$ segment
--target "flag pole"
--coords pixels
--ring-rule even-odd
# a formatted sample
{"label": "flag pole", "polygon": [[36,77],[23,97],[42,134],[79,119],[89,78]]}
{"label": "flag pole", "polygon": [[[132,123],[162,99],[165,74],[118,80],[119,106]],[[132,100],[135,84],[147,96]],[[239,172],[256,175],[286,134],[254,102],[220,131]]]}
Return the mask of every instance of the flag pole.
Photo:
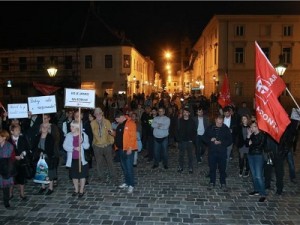
{"label": "flag pole", "polygon": [[291,93],[286,86],[286,90],[292,99],[299,110],[300,110],[300,108],[295,99]]}
{"label": "flag pole", "polygon": [[81,132],[81,108],[80,106],[78,112],[79,110],[79,173],[81,173],[81,140],[82,142],[81,134],[82,130]]}

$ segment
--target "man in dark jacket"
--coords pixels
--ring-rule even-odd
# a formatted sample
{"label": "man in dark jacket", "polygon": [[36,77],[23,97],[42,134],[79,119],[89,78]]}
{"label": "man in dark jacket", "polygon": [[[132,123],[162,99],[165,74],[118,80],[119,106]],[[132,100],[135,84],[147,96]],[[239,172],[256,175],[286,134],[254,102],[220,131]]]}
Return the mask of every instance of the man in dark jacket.
{"label": "man in dark jacket", "polygon": [[224,121],[223,116],[218,116],[215,120],[215,124],[208,127],[205,131],[203,139],[208,146],[208,158],[210,174],[210,178],[209,189],[213,188],[215,186],[216,178],[216,171],[218,167],[220,174],[220,179],[221,189],[227,192],[226,181],[226,169],[227,151],[227,147],[232,144],[232,136],[230,130],[223,122]]}
{"label": "man in dark jacket", "polygon": [[183,113],[183,117],[179,119],[177,129],[177,138],[179,150],[179,157],[178,162],[179,160],[178,172],[183,172],[184,156],[185,151],[187,151],[188,156],[188,160],[189,172],[191,175],[193,172],[193,143],[195,143],[197,131],[196,125],[193,120],[190,116],[190,111],[188,108],[184,108]]}

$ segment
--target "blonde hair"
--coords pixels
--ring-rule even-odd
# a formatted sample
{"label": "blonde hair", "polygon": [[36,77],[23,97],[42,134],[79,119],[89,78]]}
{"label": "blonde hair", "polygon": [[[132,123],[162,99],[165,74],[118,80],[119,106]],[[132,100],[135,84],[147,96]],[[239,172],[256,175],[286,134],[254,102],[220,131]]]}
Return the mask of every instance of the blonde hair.
{"label": "blonde hair", "polygon": [[79,121],[73,120],[70,125],[71,126],[72,126],[77,129],[79,130]]}

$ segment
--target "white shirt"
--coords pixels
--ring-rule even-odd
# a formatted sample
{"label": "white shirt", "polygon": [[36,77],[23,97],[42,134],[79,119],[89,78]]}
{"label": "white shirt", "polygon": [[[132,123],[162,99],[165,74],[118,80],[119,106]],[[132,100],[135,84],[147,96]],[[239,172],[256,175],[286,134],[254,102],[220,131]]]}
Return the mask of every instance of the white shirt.
{"label": "white shirt", "polygon": [[229,128],[230,128],[231,120],[231,116],[229,117],[224,117],[224,124]]}
{"label": "white shirt", "polygon": [[203,135],[205,131],[204,126],[203,117],[198,117],[198,124],[197,131],[197,135]]}

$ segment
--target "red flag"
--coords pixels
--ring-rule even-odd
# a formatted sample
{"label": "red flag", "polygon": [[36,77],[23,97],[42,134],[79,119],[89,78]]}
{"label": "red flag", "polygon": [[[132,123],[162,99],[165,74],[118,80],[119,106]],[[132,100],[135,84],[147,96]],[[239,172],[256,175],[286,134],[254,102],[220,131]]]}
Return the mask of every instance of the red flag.
{"label": "red flag", "polygon": [[218,102],[222,107],[223,108],[231,103],[230,95],[230,91],[228,77],[226,73],[224,79],[224,80],[222,85],[220,94],[218,98]]}
{"label": "red flag", "polygon": [[283,108],[278,100],[278,97],[282,92],[285,88],[285,84],[281,78],[277,75],[275,70],[272,65],[266,57],[256,42],[255,41],[256,49],[256,75],[255,98],[255,107],[257,120],[259,129],[260,129],[268,133],[278,142],[289,123],[291,122],[286,112]]}
{"label": "red flag", "polygon": [[34,87],[38,90],[43,94],[45,95],[49,95],[61,88],[62,87],[53,86],[40,83],[34,82],[33,83]]}

